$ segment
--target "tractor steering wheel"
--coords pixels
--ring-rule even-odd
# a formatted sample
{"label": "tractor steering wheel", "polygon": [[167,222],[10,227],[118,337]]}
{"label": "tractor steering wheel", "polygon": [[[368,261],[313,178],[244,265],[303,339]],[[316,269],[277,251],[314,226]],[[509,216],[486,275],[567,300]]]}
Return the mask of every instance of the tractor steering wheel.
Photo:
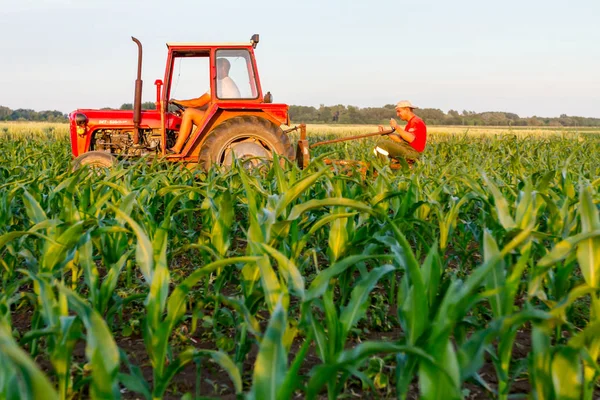
{"label": "tractor steering wheel", "polygon": [[169,100],[169,104],[172,105],[173,105],[179,109],[173,112],[175,113],[175,114],[180,117],[184,114],[183,113],[186,109],[186,107],[185,107],[174,100]]}

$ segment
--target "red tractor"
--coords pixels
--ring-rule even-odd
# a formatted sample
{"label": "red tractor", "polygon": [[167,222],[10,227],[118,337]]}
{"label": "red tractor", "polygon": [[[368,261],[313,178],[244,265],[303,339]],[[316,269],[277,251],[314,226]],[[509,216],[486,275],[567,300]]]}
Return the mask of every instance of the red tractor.
{"label": "red tractor", "polygon": [[[206,44],[202,43],[167,43],[168,53],[164,80],[156,80],[156,110],[142,110],[142,82],[141,78],[142,46],[137,39],[131,38],[138,46],[138,67],[133,110],[103,110],[79,109],[69,114],[72,152],[74,157],[74,168],[86,165],[111,167],[117,159],[163,156],[170,161],[182,162],[208,169],[212,164],[231,165],[233,157],[253,163],[260,159],[271,158],[274,152],[293,161],[295,154],[286,132],[282,130],[281,125],[289,125],[288,104],[273,104],[271,93],[263,94],[257,69],[254,51],[259,41],[259,35],[253,35],[249,43]],[[209,102],[203,106],[201,121],[196,123],[188,138],[180,152],[171,155],[168,150],[174,145],[179,134],[185,107],[169,101],[172,97],[183,98],[198,98],[204,92]],[[227,83],[217,72],[217,64],[225,59],[229,66]],[[235,91],[230,90],[231,81],[235,82]]]}

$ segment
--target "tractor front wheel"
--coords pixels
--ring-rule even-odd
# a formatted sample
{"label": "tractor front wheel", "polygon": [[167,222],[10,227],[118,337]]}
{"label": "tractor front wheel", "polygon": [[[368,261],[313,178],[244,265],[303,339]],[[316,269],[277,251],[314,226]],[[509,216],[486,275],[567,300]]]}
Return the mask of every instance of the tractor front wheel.
{"label": "tractor front wheel", "polygon": [[90,151],[80,155],[73,160],[72,165],[72,170],[75,171],[85,166],[88,166],[93,169],[110,168],[116,164],[116,158],[109,153],[102,151]]}
{"label": "tractor front wheel", "polygon": [[266,160],[271,160],[274,152],[293,161],[294,153],[288,137],[277,125],[263,118],[252,116],[244,116],[230,119],[219,125],[209,133],[201,148],[199,156],[199,163],[202,168],[207,170],[214,164],[231,167],[234,157],[242,162],[245,168],[256,168],[264,164]]}

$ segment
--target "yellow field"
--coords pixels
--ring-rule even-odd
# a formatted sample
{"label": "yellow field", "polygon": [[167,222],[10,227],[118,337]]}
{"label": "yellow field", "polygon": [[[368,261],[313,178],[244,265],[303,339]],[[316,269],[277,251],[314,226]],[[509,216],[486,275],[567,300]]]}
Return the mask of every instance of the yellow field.
{"label": "yellow field", "polygon": [[[538,128],[524,127],[513,128],[503,127],[475,127],[453,126],[428,126],[428,133],[436,135],[448,135],[457,136],[466,134],[471,135],[515,135],[519,137],[531,136],[552,135],[577,138],[582,133],[588,134],[593,133],[600,134],[600,129],[588,128],[569,129],[558,127],[542,127]],[[377,131],[377,125],[335,125],[307,124],[307,135],[316,134],[358,135]],[[384,128],[389,129],[388,125]]]}
{"label": "yellow field", "polygon": [[[520,137],[549,135],[575,139],[587,134],[600,134],[600,128],[578,128],[544,127],[537,128],[525,127],[510,128],[506,127],[475,127],[453,126],[428,126],[428,133],[438,137],[468,135],[515,135]],[[58,136],[67,135],[69,130],[68,124],[64,123],[29,122],[0,122],[0,134],[10,133],[15,134],[54,134]],[[307,124],[307,132],[309,137],[316,136],[336,134],[342,136],[358,135],[377,131],[377,125],[343,125]]]}

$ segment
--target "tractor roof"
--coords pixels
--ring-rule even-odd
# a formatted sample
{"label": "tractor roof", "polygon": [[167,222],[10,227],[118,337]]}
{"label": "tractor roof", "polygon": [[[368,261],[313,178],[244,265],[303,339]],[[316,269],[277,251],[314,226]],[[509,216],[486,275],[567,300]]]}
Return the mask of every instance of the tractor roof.
{"label": "tractor roof", "polygon": [[167,43],[167,47],[170,48],[194,47],[248,47],[252,46],[252,42],[238,42],[240,43],[232,42],[212,43],[190,42],[170,42],[172,43]]}

